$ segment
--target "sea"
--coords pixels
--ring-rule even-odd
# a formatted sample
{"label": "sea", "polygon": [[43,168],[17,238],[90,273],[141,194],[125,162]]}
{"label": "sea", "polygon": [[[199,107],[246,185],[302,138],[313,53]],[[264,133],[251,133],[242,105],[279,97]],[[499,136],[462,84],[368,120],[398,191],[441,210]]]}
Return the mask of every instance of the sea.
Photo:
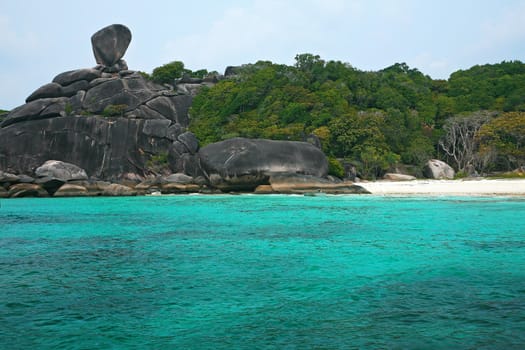
{"label": "sea", "polygon": [[178,196],[70,198],[28,198],[0,200],[0,348],[6,349],[525,349],[525,197],[387,197],[367,195],[323,196],[252,195],[182,195]]}

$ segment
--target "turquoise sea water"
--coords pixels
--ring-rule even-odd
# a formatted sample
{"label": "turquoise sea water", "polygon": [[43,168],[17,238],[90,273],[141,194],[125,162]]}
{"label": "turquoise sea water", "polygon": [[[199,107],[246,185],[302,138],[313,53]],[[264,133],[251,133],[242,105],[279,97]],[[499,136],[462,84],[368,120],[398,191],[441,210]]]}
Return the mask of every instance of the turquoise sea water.
{"label": "turquoise sea water", "polygon": [[525,348],[525,199],[514,198],[329,196],[323,197],[282,196],[225,196],[121,197],[117,198],[22,199],[0,200],[0,343],[3,349],[347,349],[351,348],[390,349],[521,349]]}

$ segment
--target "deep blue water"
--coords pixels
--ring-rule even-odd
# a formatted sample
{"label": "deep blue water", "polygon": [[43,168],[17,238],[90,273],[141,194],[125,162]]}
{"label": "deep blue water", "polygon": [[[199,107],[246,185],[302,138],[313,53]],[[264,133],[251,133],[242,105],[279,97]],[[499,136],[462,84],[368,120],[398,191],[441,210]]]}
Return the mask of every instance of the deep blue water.
{"label": "deep blue water", "polygon": [[174,196],[170,197],[14,199],[0,201],[0,348],[13,349],[347,349],[351,348],[424,349],[521,349],[525,348],[525,199],[514,198],[329,196],[323,197],[282,196]]}

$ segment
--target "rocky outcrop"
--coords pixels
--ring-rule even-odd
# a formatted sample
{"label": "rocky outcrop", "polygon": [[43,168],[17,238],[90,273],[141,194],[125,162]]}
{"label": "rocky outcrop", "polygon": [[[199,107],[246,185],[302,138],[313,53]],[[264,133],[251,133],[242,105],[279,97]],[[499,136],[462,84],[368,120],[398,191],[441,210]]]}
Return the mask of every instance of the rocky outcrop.
{"label": "rocky outcrop", "polygon": [[89,193],[86,187],[78,185],[68,184],[64,184],[54,193],[54,197],[72,197],[87,196],[90,194]]}
{"label": "rocky outcrop", "polygon": [[382,177],[386,180],[395,181],[409,181],[416,180],[416,177],[409,175],[397,173],[387,173]]}
{"label": "rocky outcrop", "polygon": [[235,138],[205,146],[199,152],[201,166],[211,185],[224,191],[244,190],[249,191],[253,190],[259,185],[268,183],[269,176],[273,174],[296,174],[311,175],[319,177],[326,177],[328,168],[326,156],[320,150],[311,144],[304,142],[279,141],[258,139]]}
{"label": "rocky outcrop", "polygon": [[8,196],[12,198],[31,197],[45,197],[49,196],[48,192],[41,186],[37,184],[23,183],[19,183],[9,187]]}
{"label": "rocky outcrop", "polygon": [[455,172],[453,168],[444,162],[436,159],[431,159],[424,165],[423,169],[423,173],[425,177],[432,179],[453,179],[455,175]]}
{"label": "rocky outcrop", "polygon": [[127,186],[119,184],[111,184],[104,188],[102,195],[107,196],[133,196],[137,195],[137,192],[133,189]]}
{"label": "rocky outcrop", "polygon": [[111,25],[95,33],[91,39],[97,66],[64,72],[54,77],[51,82],[38,88],[26,99],[26,103],[0,118],[0,197],[40,196],[131,195],[142,194],[235,191],[252,191],[262,184],[258,192],[277,193],[301,193],[320,190],[331,193],[355,193],[360,191],[350,183],[343,183],[327,178],[328,163],[318,138],[312,135],[307,138],[310,143],[237,138],[201,147],[195,135],[188,130],[189,122],[188,112],[193,98],[203,86],[211,86],[217,82],[217,76],[198,79],[185,77],[175,82],[175,88],[156,84],[139,73],[128,69],[123,57],[131,41],[131,32],[123,25]]}
{"label": "rocky outcrop", "polygon": [[97,63],[103,67],[101,70],[111,72],[127,69],[127,66],[122,59],[131,41],[132,36],[130,30],[125,26],[118,24],[114,24],[101,29],[94,34],[91,38],[93,52]]}
{"label": "rocky outcrop", "polygon": [[128,70],[124,65],[122,58],[131,40],[131,33],[124,25],[111,25],[94,34],[92,38],[93,51],[98,65],[94,68],[79,69],[58,74],[51,82],[35,90],[27,99],[25,104],[14,109],[4,117],[0,125],[0,169],[14,173],[31,175],[36,167],[51,158],[75,164],[86,170],[88,176],[104,179],[116,180],[124,178],[130,174],[141,179],[151,175],[185,172],[190,175],[198,174],[198,164],[196,156],[198,142],[194,135],[186,130],[189,124],[188,111],[192,101],[191,94],[182,94],[148,80],[139,73]]}
{"label": "rocky outcrop", "polygon": [[49,160],[35,170],[35,175],[39,177],[46,177],[55,178],[65,182],[73,180],[87,180],[88,177],[85,170],[73,164],[68,163],[60,161],[53,160]]}
{"label": "rocky outcrop", "polygon": [[[280,174],[276,175],[272,175],[269,180],[271,188],[275,193],[292,194],[313,194],[317,193],[336,194],[367,194],[369,192],[363,188],[351,182],[335,181],[310,175],[290,174]],[[267,187],[262,189],[268,191]]]}

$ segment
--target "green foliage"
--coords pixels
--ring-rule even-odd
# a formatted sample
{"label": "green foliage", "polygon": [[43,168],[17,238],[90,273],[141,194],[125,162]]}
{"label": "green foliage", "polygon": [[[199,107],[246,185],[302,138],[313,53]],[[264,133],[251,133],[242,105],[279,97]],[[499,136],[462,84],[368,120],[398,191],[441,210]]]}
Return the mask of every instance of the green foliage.
{"label": "green foliage", "polygon": [[64,110],[66,114],[67,116],[68,114],[68,116],[72,114],[73,110],[73,107],[72,106],[68,101],[65,105]]}
{"label": "green foliage", "polygon": [[150,75],[144,72],[139,72],[142,76],[155,82],[161,84],[174,84],[175,80],[183,77],[196,78],[202,79],[206,77],[211,74],[217,75],[217,72],[210,72],[205,69],[201,69],[194,71],[185,68],[184,63],[180,61],[174,61],[159,67],[155,68]]}
{"label": "green foliage", "polygon": [[485,110],[525,111],[525,64],[519,61],[505,61],[499,64],[489,65],[477,65],[467,70],[461,70],[456,72],[451,75],[448,83],[449,86],[446,95],[454,101],[456,113],[468,111]]}
{"label": "green foliage", "polygon": [[161,84],[173,84],[174,80],[182,77],[185,72],[187,71],[184,67],[184,63],[180,61],[174,61],[159,67],[155,68],[152,73],[150,77],[154,82]]}
{"label": "green foliage", "polygon": [[167,172],[165,171],[169,172],[168,152],[164,152],[156,155],[152,155],[148,161],[146,163],[147,168],[151,171],[158,173]]}
{"label": "green foliage", "polygon": [[505,113],[485,124],[483,126],[479,132],[480,148],[481,154],[489,154],[494,157],[502,169],[511,170],[525,165],[525,112],[511,112]]}
{"label": "green foliage", "polygon": [[[525,64],[518,61],[504,62],[494,65],[476,66],[468,70],[455,72],[449,80],[434,80],[404,63],[397,63],[378,72],[365,72],[356,69],[349,64],[338,61],[325,61],[317,55],[307,53],[297,55],[293,66],[281,65],[266,61],[261,61],[239,67],[235,76],[228,80],[222,80],[212,88],[204,88],[194,101],[191,111],[190,129],[206,144],[235,136],[289,140],[303,140],[305,135],[314,133],[321,139],[324,152],[332,157],[352,159],[362,165],[362,175],[370,177],[380,176],[391,165],[399,161],[418,166],[431,157],[445,157],[439,146],[439,141],[446,132],[444,128],[450,119],[462,113],[472,113],[482,109],[520,111],[525,111]],[[485,156],[484,163],[490,159]]]}
{"label": "green foliage", "polygon": [[104,117],[120,117],[124,116],[124,114],[128,107],[128,105],[124,104],[118,104],[116,105],[109,105],[105,107],[102,113],[103,118]]}
{"label": "green foliage", "polygon": [[328,174],[339,178],[343,178],[345,174],[343,165],[336,158],[332,157],[328,157]]}
{"label": "green foliage", "polygon": [[2,122],[5,117],[6,117],[9,112],[10,111],[0,109],[0,122]]}

